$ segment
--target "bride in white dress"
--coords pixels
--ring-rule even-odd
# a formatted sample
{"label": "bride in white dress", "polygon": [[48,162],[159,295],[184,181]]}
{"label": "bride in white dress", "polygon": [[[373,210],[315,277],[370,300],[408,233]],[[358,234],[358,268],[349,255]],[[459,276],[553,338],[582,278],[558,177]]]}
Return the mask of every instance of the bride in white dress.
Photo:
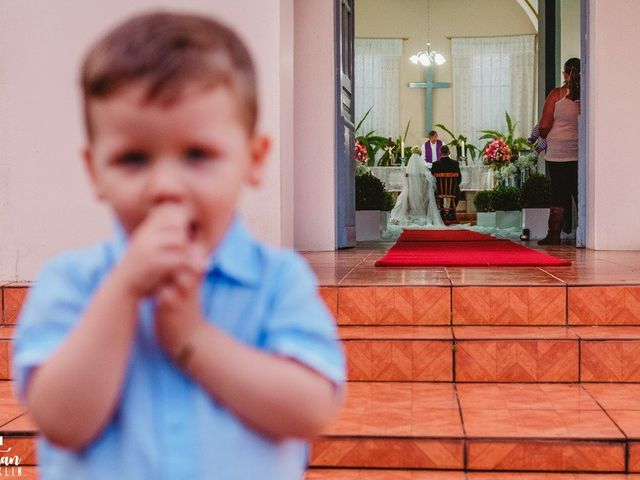
{"label": "bride in white dress", "polygon": [[408,161],[405,172],[405,183],[393,209],[390,214],[390,220],[392,224],[406,226],[412,225],[423,226],[445,227],[436,204],[435,197],[436,182],[422,157],[420,147],[413,147],[411,156]]}

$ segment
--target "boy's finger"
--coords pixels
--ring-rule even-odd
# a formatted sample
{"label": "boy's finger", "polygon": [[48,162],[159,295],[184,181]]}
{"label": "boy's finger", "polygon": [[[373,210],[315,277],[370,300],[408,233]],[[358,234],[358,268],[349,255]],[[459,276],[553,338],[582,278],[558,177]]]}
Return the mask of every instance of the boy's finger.
{"label": "boy's finger", "polygon": [[155,296],[158,306],[162,308],[171,308],[176,306],[180,303],[181,297],[177,290],[175,286],[171,284],[165,284],[159,288]]}
{"label": "boy's finger", "polygon": [[206,249],[202,244],[196,242],[192,242],[189,246],[187,251],[188,261],[193,271],[200,275],[204,273],[208,266],[209,261],[209,257],[208,253]]}

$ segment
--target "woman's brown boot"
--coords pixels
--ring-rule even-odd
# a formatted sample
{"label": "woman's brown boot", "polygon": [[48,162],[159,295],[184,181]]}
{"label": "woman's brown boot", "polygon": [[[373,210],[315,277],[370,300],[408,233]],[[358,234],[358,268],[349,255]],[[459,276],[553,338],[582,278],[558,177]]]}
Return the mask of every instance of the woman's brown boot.
{"label": "woman's brown boot", "polygon": [[548,232],[545,238],[538,241],[538,245],[560,245],[561,241],[560,237],[563,224],[565,209],[562,207],[551,207],[548,223]]}

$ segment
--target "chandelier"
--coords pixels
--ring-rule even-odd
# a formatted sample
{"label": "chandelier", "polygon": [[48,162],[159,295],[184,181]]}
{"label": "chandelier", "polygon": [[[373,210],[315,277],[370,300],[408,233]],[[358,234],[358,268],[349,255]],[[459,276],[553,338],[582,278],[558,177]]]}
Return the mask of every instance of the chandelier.
{"label": "chandelier", "polygon": [[446,59],[443,55],[432,50],[431,49],[431,44],[427,42],[427,49],[423,51],[420,51],[410,57],[410,61],[415,64],[421,63],[424,66],[428,66],[433,64],[437,65],[441,65],[445,63]]}
{"label": "chandelier", "polygon": [[[433,65],[442,65],[446,61],[445,57],[441,54],[431,50],[431,45],[428,41],[426,50],[420,51],[410,57],[410,61],[414,64],[420,64],[426,67]],[[426,4],[427,16],[427,39],[430,39],[430,27],[431,21],[430,2],[427,0]]]}

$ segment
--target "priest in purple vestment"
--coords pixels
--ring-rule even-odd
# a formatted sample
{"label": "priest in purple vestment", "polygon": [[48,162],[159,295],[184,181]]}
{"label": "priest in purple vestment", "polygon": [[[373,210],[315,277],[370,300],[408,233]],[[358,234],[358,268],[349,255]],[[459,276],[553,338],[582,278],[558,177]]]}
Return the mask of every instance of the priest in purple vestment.
{"label": "priest in purple vestment", "polygon": [[424,143],[423,150],[423,154],[424,158],[427,163],[428,167],[431,168],[432,163],[440,159],[441,157],[441,147],[443,146],[443,142],[438,139],[437,131],[433,130],[428,133],[428,141]]}

